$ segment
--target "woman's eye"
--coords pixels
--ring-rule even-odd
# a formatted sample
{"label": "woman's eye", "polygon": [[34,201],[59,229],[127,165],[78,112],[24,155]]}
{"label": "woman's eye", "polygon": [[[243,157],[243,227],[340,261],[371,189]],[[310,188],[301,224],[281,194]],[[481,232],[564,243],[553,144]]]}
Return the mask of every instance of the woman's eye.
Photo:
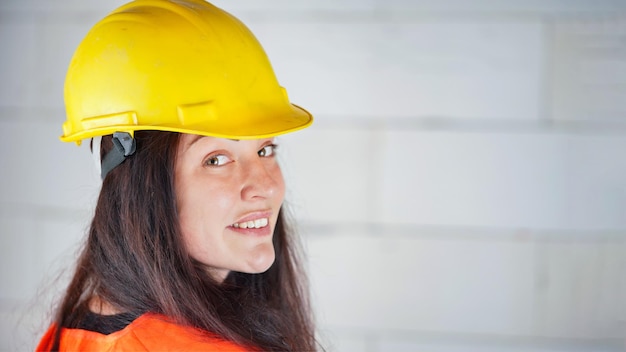
{"label": "woman's eye", "polygon": [[222,154],[218,155],[215,155],[210,157],[206,159],[205,164],[207,166],[222,166],[229,162],[231,160],[225,155],[220,155]]}
{"label": "woman's eye", "polygon": [[270,144],[265,146],[261,149],[258,151],[258,155],[262,157],[269,157],[274,155],[277,147],[278,146],[274,144]]}

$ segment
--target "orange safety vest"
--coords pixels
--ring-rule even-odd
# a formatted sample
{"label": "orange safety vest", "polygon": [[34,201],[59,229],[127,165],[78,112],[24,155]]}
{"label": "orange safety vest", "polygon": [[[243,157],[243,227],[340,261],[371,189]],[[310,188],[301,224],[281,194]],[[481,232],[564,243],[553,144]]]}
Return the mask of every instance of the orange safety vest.
{"label": "orange safety vest", "polygon": [[[211,337],[194,328],[176,324],[168,320],[165,316],[148,313],[139,317],[123,329],[107,335],[88,330],[63,328],[61,334],[60,351],[113,351],[117,350],[124,351],[205,351],[244,352],[250,350],[234,343],[217,337]],[[35,351],[49,351],[52,346],[56,326],[54,323],[44,335]]]}

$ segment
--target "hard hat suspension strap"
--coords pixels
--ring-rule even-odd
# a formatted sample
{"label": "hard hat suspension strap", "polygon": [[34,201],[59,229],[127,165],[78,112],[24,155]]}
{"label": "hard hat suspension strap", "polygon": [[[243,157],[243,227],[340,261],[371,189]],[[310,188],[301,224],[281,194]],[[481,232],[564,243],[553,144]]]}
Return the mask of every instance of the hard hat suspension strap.
{"label": "hard hat suspension strap", "polygon": [[112,139],[113,147],[106,155],[102,161],[101,168],[101,178],[104,179],[111,170],[122,163],[126,158],[134,153],[136,149],[136,142],[129,132],[115,132]]}
{"label": "hard hat suspension strap", "polygon": [[101,155],[101,146],[102,136],[98,135],[93,137],[91,143],[91,147],[92,157],[98,174],[101,174],[101,162],[102,164]]}

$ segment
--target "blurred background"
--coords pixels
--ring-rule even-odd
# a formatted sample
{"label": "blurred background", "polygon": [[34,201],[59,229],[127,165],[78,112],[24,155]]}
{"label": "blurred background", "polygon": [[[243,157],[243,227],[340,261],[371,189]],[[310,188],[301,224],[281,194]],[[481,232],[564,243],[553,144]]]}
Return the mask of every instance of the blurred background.
{"label": "blurred background", "polygon": [[[626,0],[316,0],[219,0],[214,3],[242,19],[260,39],[292,101],[309,109],[317,119],[310,129],[280,138],[282,163],[288,184],[288,201],[307,251],[311,286],[322,345],[329,351],[455,351],[626,351]],[[31,351],[49,322],[50,308],[67,277],[88,222],[98,190],[98,180],[87,148],[59,142],[64,115],[62,82],[73,51],[91,26],[125,0],[0,0],[0,294],[0,351]]]}

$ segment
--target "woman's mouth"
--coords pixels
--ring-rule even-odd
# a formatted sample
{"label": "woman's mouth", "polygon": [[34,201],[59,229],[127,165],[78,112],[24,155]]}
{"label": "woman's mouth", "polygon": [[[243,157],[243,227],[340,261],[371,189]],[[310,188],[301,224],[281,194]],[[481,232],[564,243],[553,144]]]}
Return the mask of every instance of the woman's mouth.
{"label": "woman's mouth", "polygon": [[231,225],[231,227],[236,228],[246,229],[253,228],[262,228],[268,226],[269,222],[269,218],[262,218],[258,219],[235,223]]}

